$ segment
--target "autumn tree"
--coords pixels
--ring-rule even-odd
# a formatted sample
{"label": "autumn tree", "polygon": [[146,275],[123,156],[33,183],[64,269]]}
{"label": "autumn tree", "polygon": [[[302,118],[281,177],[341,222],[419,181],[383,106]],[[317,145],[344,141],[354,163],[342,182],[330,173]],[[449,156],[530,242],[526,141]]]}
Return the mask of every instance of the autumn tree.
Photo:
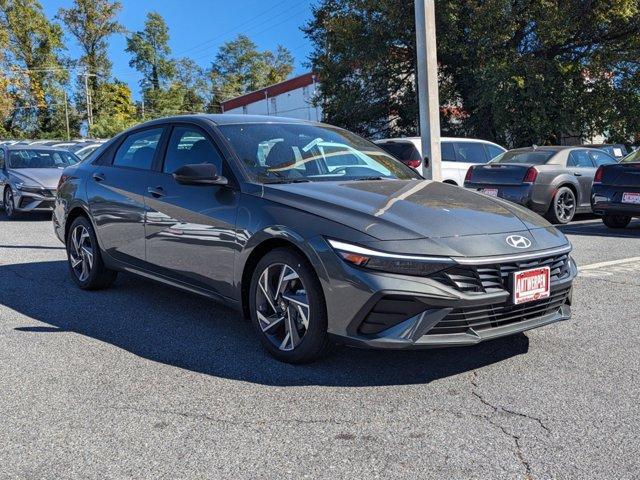
{"label": "autumn tree", "polygon": [[8,39],[3,68],[15,78],[11,91],[15,100],[12,111],[5,123],[5,129],[19,136],[21,131],[26,135],[49,137],[62,137],[66,134],[64,122],[63,90],[68,79],[68,71],[62,56],[64,48],[62,30],[60,26],[49,21],[44,14],[42,7],[37,0],[0,0],[0,27]]}

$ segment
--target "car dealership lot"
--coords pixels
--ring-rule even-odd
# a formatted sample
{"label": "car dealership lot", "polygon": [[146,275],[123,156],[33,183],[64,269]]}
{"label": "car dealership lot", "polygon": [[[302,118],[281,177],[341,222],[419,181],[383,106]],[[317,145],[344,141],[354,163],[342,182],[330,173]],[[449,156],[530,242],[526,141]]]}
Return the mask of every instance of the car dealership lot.
{"label": "car dealership lot", "polygon": [[640,393],[640,321],[640,221],[621,231],[607,230],[599,220],[588,218],[562,228],[574,244],[576,263],[587,267],[576,280],[573,320],[471,348],[405,352],[371,351],[339,348],[325,361],[302,367],[277,363],[260,348],[257,338],[238,314],[206,300],[123,274],[112,289],[94,293],[77,290],[67,271],[64,248],[53,235],[49,217],[40,215],[13,221],[0,218],[0,478],[163,478],[255,478],[280,476],[284,478],[635,478],[640,468],[640,417],[636,412]]}

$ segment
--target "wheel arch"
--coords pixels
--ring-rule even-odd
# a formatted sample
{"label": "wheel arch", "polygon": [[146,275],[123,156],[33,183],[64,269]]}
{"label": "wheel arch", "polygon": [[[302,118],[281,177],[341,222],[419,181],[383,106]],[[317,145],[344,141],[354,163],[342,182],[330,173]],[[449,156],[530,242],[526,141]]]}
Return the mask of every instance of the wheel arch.
{"label": "wheel arch", "polygon": [[268,253],[273,250],[279,248],[288,248],[299,254],[311,264],[318,276],[318,261],[314,261],[314,256],[312,249],[305,245],[304,239],[299,235],[287,229],[275,229],[271,228],[258,233],[254,235],[241,254],[241,258],[238,269],[241,273],[239,280],[239,289],[240,307],[245,318],[249,318],[249,294],[251,281],[255,268],[260,260]]}
{"label": "wheel arch", "polygon": [[[88,219],[93,226],[93,222],[89,213],[85,205],[77,203],[71,207],[66,215],[64,227],[64,235],[65,243],[68,236],[70,226],[78,217],[83,216]],[[95,225],[94,230],[95,232]]]}

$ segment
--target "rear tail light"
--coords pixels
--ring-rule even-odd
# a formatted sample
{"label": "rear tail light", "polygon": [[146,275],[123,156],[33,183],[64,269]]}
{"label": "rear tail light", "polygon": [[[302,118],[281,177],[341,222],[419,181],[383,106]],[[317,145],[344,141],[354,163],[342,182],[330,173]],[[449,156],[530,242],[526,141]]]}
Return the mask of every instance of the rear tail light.
{"label": "rear tail light", "polygon": [[465,178],[465,183],[470,182],[472,178],[473,174],[473,170],[474,168],[472,165],[467,171]]}
{"label": "rear tail light", "polygon": [[412,168],[419,168],[421,164],[421,159],[417,158],[419,159],[413,159],[405,160],[403,163],[408,166]]}
{"label": "rear tail light", "polygon": [[604,170],[603,166],[600,166],[597,170],[595,174],[593,183],[595,184],[597,183],[598,184],[602,183],[602,181]]}
{"label": "rear tail light", "polygon": [[537,178],[538,174],[538,172],[534,167],[530,167],[526,172],[523,181],[523,183],[534,183]]}

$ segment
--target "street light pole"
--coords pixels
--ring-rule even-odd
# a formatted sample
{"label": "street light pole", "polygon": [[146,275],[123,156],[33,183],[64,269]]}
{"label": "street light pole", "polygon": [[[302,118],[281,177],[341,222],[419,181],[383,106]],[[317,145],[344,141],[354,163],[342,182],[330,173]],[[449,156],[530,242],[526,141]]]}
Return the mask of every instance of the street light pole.
{"label": "street light pole", "polygon": [[415,0],[416,43],[417,47],[417,79],[420,120],[420,131],[422,142],[422,157],[429,160],[429,166],[425,165],[424,172],[425,179],[442,180],[441,170],[440,129],[438,79],[435,21],[435,0]]}

